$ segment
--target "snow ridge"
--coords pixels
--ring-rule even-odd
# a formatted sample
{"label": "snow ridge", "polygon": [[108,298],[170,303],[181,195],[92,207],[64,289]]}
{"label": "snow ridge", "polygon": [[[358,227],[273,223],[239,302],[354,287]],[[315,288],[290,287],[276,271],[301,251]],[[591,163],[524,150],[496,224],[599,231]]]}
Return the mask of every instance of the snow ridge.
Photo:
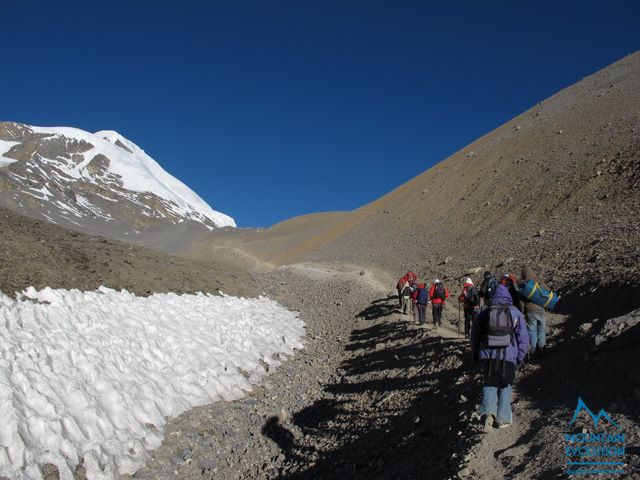
{"label": "snow ridge", "polygon": [[82,457],[90,479],[112,479],[134,471],[142,465],[149,451],[160,446],[165,416],[173,417],[194,406],[241,397],[267,373],[266,366],[275,367],[296,349],[303,348],[304,322],[268,298],[250,299],[204,295],[155,294],[149,297],[138,297],[124,290],[119,292],[102,287],[92,292],[45,289],[37,292],[32,286],[14,300],[0,293],[0,410],[4,413],[0,426],[0,474],[18,480],[42,478],[41,467],[45,462],[59,466],[62,480],[72,480],[74,469]]}

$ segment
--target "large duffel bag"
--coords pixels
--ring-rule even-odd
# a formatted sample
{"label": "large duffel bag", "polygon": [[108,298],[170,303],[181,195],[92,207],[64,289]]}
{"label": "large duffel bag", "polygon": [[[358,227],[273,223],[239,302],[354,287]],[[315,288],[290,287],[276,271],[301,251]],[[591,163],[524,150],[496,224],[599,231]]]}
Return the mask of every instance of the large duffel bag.
{"label": "large duffel bag", "polygon": [[529,280],[520,285],[518,291],[521,296],[537,305],[552,311],[559,300],[559,296],[554,291],[545,289],[539,285],[539,283],[533,280]]}

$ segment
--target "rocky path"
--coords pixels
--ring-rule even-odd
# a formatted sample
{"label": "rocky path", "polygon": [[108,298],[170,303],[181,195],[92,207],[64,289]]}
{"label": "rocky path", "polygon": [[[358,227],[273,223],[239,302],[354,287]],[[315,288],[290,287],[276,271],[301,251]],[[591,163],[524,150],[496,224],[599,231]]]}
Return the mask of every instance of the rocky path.
{"label": "rocky path", "polygon": [[[444,325],[436,331],[415,325],[397,310],[397,299],[385,287],[394,283],[380,273],[349,266],[307,264],[284,267],[258,276],[264,292],[299,313],[307,323],[307,347],[281,366],[247,398],[234,402],[220,402],[191,410],[166,425],[164,443],[132,478],[155,479],[389,479],[458,478],[463,479],[554,478],[562,474],[561,433],[566,425],[566,413],[580,387],[571,377],[576,368],[552,368],[552,363],[579,366],[585,350],[552,345],[552,357],[542,365],[531,364],[518,371],[514,397],[514,426],[483,435],[477,413],[481,395],[481,380],[470,358],[469,344],[456,332],[457,310],[450,306],[445,313]],[[561,337],[559,324],[564,320],[555,316],[551,321],[551,337]],[[621,418],[630,432],[634,423]]]}
{"label": "rocky path", "polygon": [[294,414],[322,397],[324,386],[336,381],[354,317],[360,311],[363,299],[377,295],[366,281],[352,281],[368,275],[350,272],[346,281],[340,274],[325,268],[306,269],[295,267],[270,272],[257,277],[265,293],[290,308],[301,312],[301,316],[307,323],[307,335],[306,348],[281,366],[258,388],[248,398],[233,402],[220,402],[194,409],[169,422],[165,428],[165,439],[163,445],[155,451],[145,466],[135,474],[133,478],[162,479],[176,478],[187,479],[205,478],[220,479],[273,478],[307,463],[307,456],[298,459],[288,456],[292,437],[288,428]]}
{"label": "rocky path", "polygon": [[[510,428],[504,429],[494,429],[491,433],[478,435],[477,441],[466,455],[468,463],[459,473],[462,478],[480,478],[488,480],[501,480],[505,478],[511,478],[512,467],[521,467],[524,461],[530,456],[528,445],[519,444],[518,440],[524,437],[530,420],[542,416],[541,412],[533,407],[532,403],[522,398],[516,384],[513,390],[513,401],[512,408],[514,416],[514,422]],[[522,470],[515,468],[516,472]]]}
{"label": "rocky path", "polygon": [[[543,360],[535,360],[518,369],[512,403],[514,422],[510,428],[495,430],[488,434],[478,434],[464,457],[466,461],[459,472],[460,478],[497,480],[508,478],[570,478],[564,472],[566,465],[564,435],[574,412],[578,396],[582,396],[595,409],[604,408],[614,416],[616,422],[627,437],[627,454],[625,458],[624,475],[599,475],[598,478],[617,478],[640,479],[640,464],[638,445],[640,434],[637,400],[640,396],[640,390],[634,393],[640,374],[629,362],[640,344],[637,336],[610,342],[605,348],[597,349],[587,327],[574,332],[570,326],[576,319],[565,315],[548,314],[547,354]],[[594,431],[593,421],[584,417],[578,425],[579,432]],[[630,322],[628,316],[618,319],[622,322]],[[605,424],[599,432],[609,433]],[[479,431],[477,424],[469,431]]]}
{"label": "rocky path", "polygon": [[221,402],[194,409],[171,421],[165,428],[165,441],[133,478],[162,479],[329,478],[420,478],[428,471],[438,478],[451,475],[458,470],[459,457],[469,441],[462,430],[469,418],[470,394],[468,366],[464,363],[465,341],[457,339],[456,331],[442,327],[438,332],[414,325],[396,310],[396,298],[388,298],[388,287],[394,283],[379,272],[363,271],[353,266],[336,266],[311,264],[281,268],[265,274],[259,279],[266,293],[290,308],[299,311],[308,325],[307,348],[279,368],[247,398],[234,402]]}

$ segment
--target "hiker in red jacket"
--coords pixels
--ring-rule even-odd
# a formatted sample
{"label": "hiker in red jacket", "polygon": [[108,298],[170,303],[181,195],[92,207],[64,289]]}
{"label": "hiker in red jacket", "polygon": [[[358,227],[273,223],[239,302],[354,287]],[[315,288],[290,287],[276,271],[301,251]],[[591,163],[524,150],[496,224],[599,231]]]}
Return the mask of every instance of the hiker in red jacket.
{"label": "hiker in red jacket", "polygon": [[459,303],[462,304],[464,313],[464,326],[465,338],[469,338],[470,330],[473,320],[479,312],[480,308],[480,299],[478,289],[474,284],[471,278],[467,277],[463,284],[463,289],[458,298]]}
{"label": "hiker in red jacket", "polygon": [[441,325],[442,313],[446,303],[446,299],[451,295],[443,282],[436,278],[429,291],[429,295],[432,305],[434,329]]}

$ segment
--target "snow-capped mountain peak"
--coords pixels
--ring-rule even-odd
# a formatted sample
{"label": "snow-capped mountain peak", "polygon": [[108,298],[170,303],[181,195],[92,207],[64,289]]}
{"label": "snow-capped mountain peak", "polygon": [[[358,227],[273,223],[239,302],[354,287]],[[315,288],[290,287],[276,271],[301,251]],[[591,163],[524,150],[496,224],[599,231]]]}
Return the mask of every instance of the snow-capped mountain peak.
{"label": "snow-capped mountain peak", "polygon": [[115,131],[105,130],[93,134],[79,129],[67,127],[37,127],[8,122],[0,123],[0,203],[33,216],[40,216],[50,221],[75,227],[104,222],[120,225],[123,235],[131,235],[146,229],[156,229],[163,224],[177,225],[186,222],[195,222],[209,229],[236,225],[232,218],[214,210],[194,191],[166,171],[137,145]]}

